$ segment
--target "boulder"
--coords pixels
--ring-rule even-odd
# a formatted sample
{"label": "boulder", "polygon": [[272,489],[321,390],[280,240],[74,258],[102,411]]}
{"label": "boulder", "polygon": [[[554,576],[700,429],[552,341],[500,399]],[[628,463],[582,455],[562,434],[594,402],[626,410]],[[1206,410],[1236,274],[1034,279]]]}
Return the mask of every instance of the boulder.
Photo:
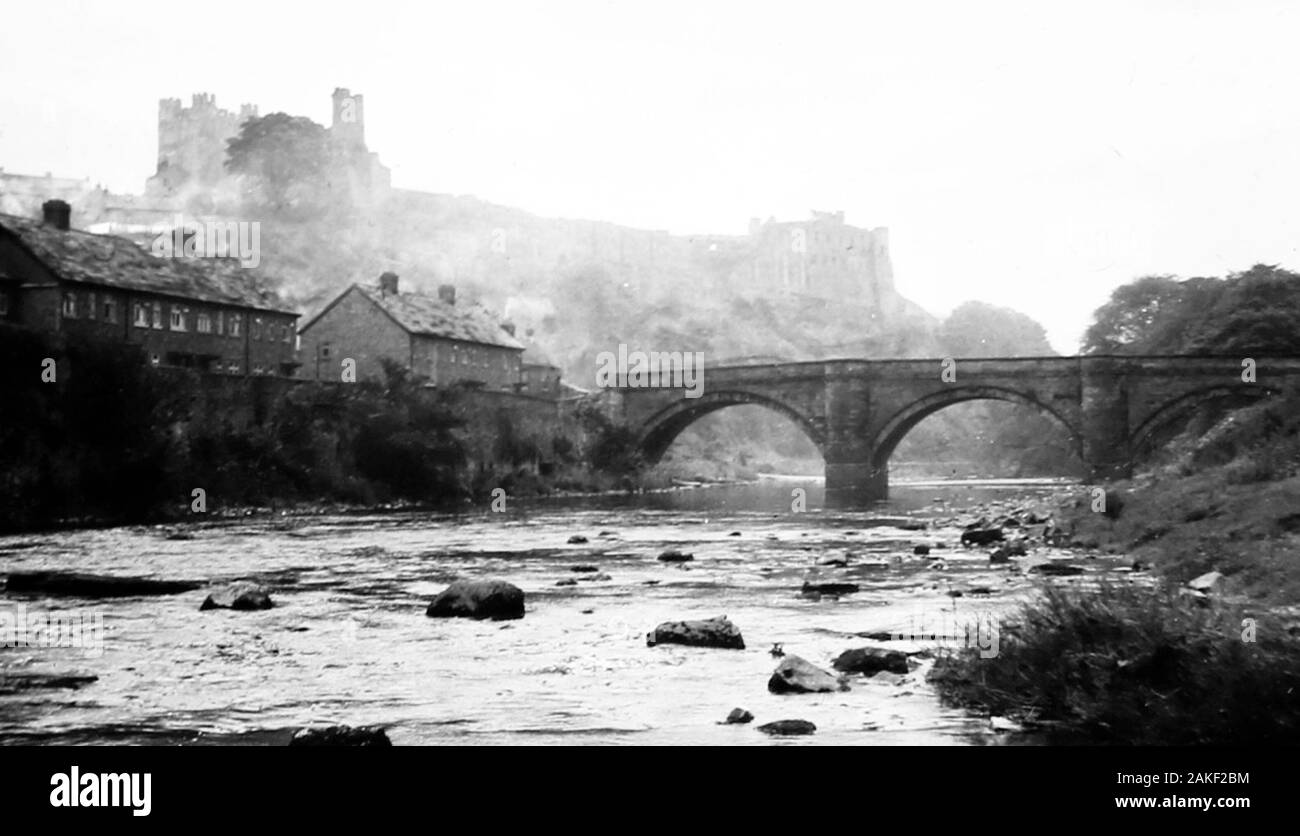
{"label": "boulder", "polygon": [[588,542],[588,538],[582,535],[573,535],[568,538],[567,543],[572,544],[584,544]]}
{"label": "boulder", "polygon": [[68,596],[90,598],[128,597],[177,594],[198,589],[204,585],[198,581],[157,580],[139,577],[124,577],[51,571],[11,572],[7,578],[6,588],[8,592],[38,593],[53,596]]}
{"label": "boulder", "polygon": [[831,582],[821,583],[812,583],[805,581],[802,588],[802,593],[806,595],[813,594],[839,595],[855,593],[859,591],[860,587],[856,584]]}
{"label": "boulder", "polygon": [[751,712],[737,706],[730,712],[725,721],[726,724],[746,724],[751,722],[754,718]]}
{"label": "boulder", "polygon": [[758,730],[768,735],[781,736],[813,734],[816,730],[816,726],[809,721],[797,719],[781,720],[759,726]]}
{"label": "boulder", "polygon": [[915,556],[925,556],[929,555],[931,549],[929,545],[922,544],[914,547],[913,552]]}
{"label": "boulder", "polygon": [[658,560],[664,562],[685,562],[694,560],[693,554],[685,553],[674,549],[663,552],[658,556]]}
{"label": "boulder", "polygon": [[324,727],[312,727],[302,728],[295,732],[289,743],[290,746],[370,746],[391,747],[392,745],[383,728],[378,726],[351,727],[344,725]]}
{"label": "boulder", "polygon": [[576,586],[578,582],[577,579],[571,578],[563,579],[556,582],[556,586]]}
{"label": "boulder", "polygon": [[594,573],[599,572],[599,567],[594,565],[577,565],[571,567],[570,571],[577,573]]}
{"label": "boulder", "polygon": [[216,609],[228,609],[242,611],[265,610],[275,606],[265,588],[252,582],[240,581],[212,591],[205,599],[200,607],[201,611]]}
{"label": "boulder", "polygon": [[1210,593],[1220,591],[1224,577],[1222,573],[1215,571],[1211,571],[1187,582],[1186,587],[1192,590],[1203,593]]}
{"label": "boulder", "polygon": [[833,675],[815,666],[798,656],[787,655],[780,662],[768,681],[768,690],[773,693],[783,694],[788,693],[808,693],[850,690]]}
{"label": "boulder", "polygon": [[601,582],[604,581],[612,581],[612,577],[608,574],[601,572],[593,574],[587,574],[580,577],[576,580],[585,581]]}
{"label": "boulder", "polygon": [[1085,571],[1082,567],[1056,562],[1046,562],[1030,567],[1029,571],[1035,573],[1050,576],[1068,576],[1081,574]]}
{"label": "boulder", "polygon": [[516,619],[524,617],[524,592],[512,584],[497,580],[456,581],[434,599],[425,613],[430,617],[461,617],[498,620]]}
{"label": "boulder", "polygon": [[833,668],[839,671],[849,673],[860,673],[870,676],[882,671],[904,674],[908,673],[907,656],[901,652],[868,647],[847,650],[839,655],[832,663]]}
{"label": "boulder", "polygon": [[960,541],[962,546],[972,545],[981,546],[1000,541],[1004,539],[1003,530],[999,527],[991,528],[977,528],[965,531],[961,535]]}
{"label": "boulder", "polygon": [[725,615],[706,620],[667,622],[661,624],[647,635],[647,646],[654,646],[658,644],[680,644],[690,646],[709,647],[733,649],[745,649],[742,633]]}
{"label": "boulder", "polygon": [[1024,556],[1028,553],[1025,544],[1021,541],[1015,541],[999,547],[991,553],[989,559],[991,563],[1007,563],[1011,557],[1017,557]]}

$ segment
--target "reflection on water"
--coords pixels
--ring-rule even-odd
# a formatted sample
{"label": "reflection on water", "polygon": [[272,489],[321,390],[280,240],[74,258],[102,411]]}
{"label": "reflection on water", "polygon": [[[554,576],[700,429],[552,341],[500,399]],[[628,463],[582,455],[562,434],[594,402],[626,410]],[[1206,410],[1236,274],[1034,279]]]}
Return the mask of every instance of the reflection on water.
{"label": "reflection on water", "polygon": [[[856,678],[846,693],[788,696],[767,693],[774,642],[824,668],[842,650],[873,643],[854,634],[937,628],[997,618],[1033,584],[1024,575],[988,563],[986,551],[957,549],[959,530],[951,523],[925,528],[952,508],[1046,489],[1042,484],[895,487],[893,499],[872,510],[822,512],[818,484],[768,483],[638,495],[512,503],[506,514],[399,514],[265,519],[199,525],[189,540],[167,539],[161,528],[123,528],[0,538],[0,571],[47,569],[224,581],[249,577],[268,585],[278,606],[262,613],[198,612],[203,591],[163,597],[92,601],[3,595],[0,607],[91,611],[104,614],[104,653],[93,659],[72,648],[0,648],[3,671],[85,673],[99,680],[79,690],[32,690],[0,695],[0,740],[41,742],[258,741],[309,723],[383,724],[399,744],[537,742],[770,744],[753,726],[779,719],[811,719],[817,735],[777,742],[878,744],[998,742],[987,721],[941,707],[923,678],[928,662],[905,677]],[[525,589],[528,610],[524,620],[503,623],[428,619],[423,612],[432,597],[457,576],[503,578]],[[645,634],[661,621],[726,615],[744,631],[746,651],[645,646]],[[859,584],[858,594],[815,600],[799,595],[808,577]],[[911,554],[918,543],[945,544],[943,569]],[[667,547],[695,553],[695,562],[670,566],[655,559]],[[737,705],[757,717],[748,728],[718,724]],[[571,569],[593,563],[612,579],[591,581]],[[791,512],[791,490],[806,489],[808,513]],[[589,542],[567,544],[574,533]]]}

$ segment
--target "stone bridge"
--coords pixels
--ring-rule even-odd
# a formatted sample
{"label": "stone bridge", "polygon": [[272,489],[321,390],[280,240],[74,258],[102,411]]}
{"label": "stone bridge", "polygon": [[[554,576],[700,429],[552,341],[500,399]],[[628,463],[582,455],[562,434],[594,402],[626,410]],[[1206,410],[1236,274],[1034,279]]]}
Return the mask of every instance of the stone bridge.
{"label": "stone bridge", "polygon": [[611,389],[613,415],[635,429],[646,459],[657,462],[679,433],[704,415],[729,406],[754,403],[786,416],[816,444],[824,460],[827,505],[853,505],[887,498],[889,456],[906,434],[927,416],[959,402],[987,399],[1023,404],[1052,416],[1067,430],[1093,479],[1128,476],[1135,456],[1165,440],[1162,435],[1208,401],[1227,399],[1241,402],[1269,396],[1300,386],[1300,357],[1254,357],[1254,382],[1249,381],[1243,357],[1095,356],[939,360],[837,360],[761,365],[705,367],[700,397],[688,397],[685,387],[622,387]]}

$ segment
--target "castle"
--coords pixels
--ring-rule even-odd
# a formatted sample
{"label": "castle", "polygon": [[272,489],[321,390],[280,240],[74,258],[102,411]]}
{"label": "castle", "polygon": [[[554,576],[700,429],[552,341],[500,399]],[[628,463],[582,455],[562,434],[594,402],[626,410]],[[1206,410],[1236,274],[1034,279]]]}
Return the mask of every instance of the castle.
{"label": "castle", "polygon": [[[158,201],[190,205],[197,199],[212,206],[219,205],[222,197],[237,198],[236,186],[225,168],[227,142],[236,136],[244,122],[259,115],[257,105],[241,104],[237,113],[218,107],[213,94],[197,93],[192,96],[190,108],[183,107],[180,99],[168,98],[159,101],[157,171],[146,182],[145,197]],[[370,205],[383,198],[391,188],[391,173],[366,146],[364,135],[364,97],[345,88],[336,88],[332,95],[332,121],[327,130],[335,162],[335,171],[330,175],[341,178],[348,193],[358,205]]]}
{"label": "castle", "polygon": [[[748,234],[686,236],[598,221],[549,218],[463,196],[394,189],[389,168],[366,146],[364,96],[339,87],[332,92],[332,119],[327,129],[333,164],[326,176],[332,189],[364,213],[371,228],[388,231],[378,238],[387,253],[372,268],[413,276],[413,284],[462,283],[503,303],[521,294],[548,308],[547,293],[536,294],[538,280],[588,263],[603,266],[632,292],[670,293],[710,291],[728,296],[789,297],[824,304],[859,303],[886,316],[901,303],[894,287],[887,229],[848,225],[843,212],[814,212],[806,221],[751,220]],[[0,169],[0,212],[38,218],[43,201],[57,197],[70,203],[80,226],[88,231],[124,235],[142,242],[182,214],[198,220],[226,220],[240,204],[241,182],[225,169],[227,142],[237,135],[243,122],[260,114],[257,105],[241,104],[236,111],[221,108],[212,94],[195,93],[187,107],[176,97],[159,100],[157,166],[141,195],[116,195],[86,181],[9,174]]]}

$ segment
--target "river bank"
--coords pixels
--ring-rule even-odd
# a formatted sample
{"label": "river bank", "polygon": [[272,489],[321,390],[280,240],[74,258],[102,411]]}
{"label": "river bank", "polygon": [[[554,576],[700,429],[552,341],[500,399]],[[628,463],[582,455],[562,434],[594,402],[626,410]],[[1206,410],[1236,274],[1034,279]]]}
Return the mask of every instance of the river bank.
{"label": "river bank", "polygon": [[1116,583],[1089,590],[1051,590],[1029,603],[1004,627],[1004,651],[993,660],[966,652],[953,653],[937,663],[932,680],[947,702],[973,711],[1010,715],[1060,741],[1133,744],[1294,744],[1300,741],[1300,598],[1300,476],[1296,476],[1297,418],[1290,404],[1271,403],[1229,416],[1208,433],[1176,440],[1165,455],[1132,480],[1057,496],[1054,505],[1061,543],[1089,553],[1122,554],[1145,584]]}

